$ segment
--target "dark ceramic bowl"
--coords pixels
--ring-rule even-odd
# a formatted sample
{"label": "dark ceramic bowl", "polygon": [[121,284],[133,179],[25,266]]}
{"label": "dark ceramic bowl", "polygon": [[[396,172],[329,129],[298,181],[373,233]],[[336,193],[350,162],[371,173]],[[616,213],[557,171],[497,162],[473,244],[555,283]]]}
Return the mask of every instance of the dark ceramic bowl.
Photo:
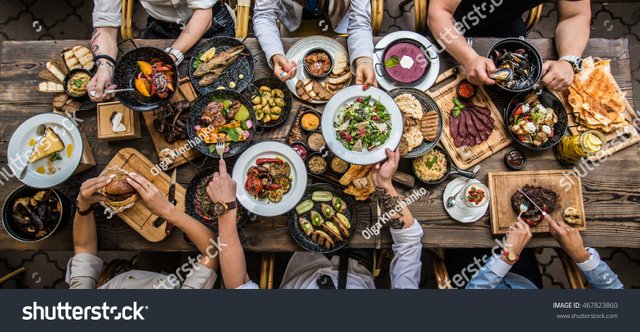
{"label": "dark ceramic bowl", "polygon": [[519,103],[523,102],[530,93],[534,93],[534,89],[528,91],[522,92],[513,97],[505,110],[504,122],[507,130],[515,142],[521,146],[533,151],[544,151],[552,148],[560,142],[567,131],[568,127],[568,117],[566,109],[560,100],[552,94],[545,90],[541,91],[540,100],[544,106],[553,108],[559,121],[553,127],[554,136],[542,145],[537,147],[535,145],[521,142],[515,134],[511,130],[511,116]]}
{"label": "dark ceramic bowl", "polygon": [[425,139],[420,145],[410,151],[404,158],[416,158],[426,153],[435,147],[439,141],[443,130],[443,121],[441,112],[436,102],[430,96],[419,90],[411,88],[398,88],[387,92],[393,98],[405,93],[408,93],[414,96],[420,103],[425,114],[432,112],[436,112],[438,115],[438,125],[439,127],[438,132],[434,141],[430,142]]}
{"label": "dark ceramic bowl", "polygon": [[[525,153],[521,149],[517,148],[512,148],[508,149],[504,156],[504,162],[506,166],[510,169],[515,170],[520,170],[524,169],[527,163],[528,159]],[[523,159],[523,161],[522,165],[518,166],[514,165],[511,165],[508,160],[508,156],[513,152],[518,153],[522,155]]]}
{"label": "dark ceramic bowl", "polygon": [[[218,167],[217,165],[213,167],[205,169],[199,173],[193,178],[188,187],[185,196],[185,207],[187,214],[210,228],[217,233],[218,231],[218,225],[217,218],[199,213],[195,206],[195,202],[202,199],[210,200],[207,198],[197,197],[197,192],[198,186],[207,184],[214,173],[218,171]],[[240,228],[246,224],[253,216],[237,202],[238,207],[237,220],[237,228]]]}
{"label": "dark ceramic bowl", "polygon": [[[197,60],[201,55],[212,47],[216,47],[216,54],[237,46],[244,44],[235,38],[224,37],[216,37],[202,41],[198,47],[194,51],[189,64],[189,77],[194,87],[199,94],[205,94],[213,91],[222,85],[225,89],[240,92],[244,91],[253,80],[254,74],[254,67],[253,58],[248,48],[246,48],[236,61],[229,65],[218,77],[212,84],[205,86],[199,84],[200,79],[193,75],[196,69],[195,65]],[[236,83],[233,89],[228,85],[232,82]]]}
{"label": "dark ceramic bowl", "polygon": [[277,120],[273,120],[265,124],[262,120],[256,120],[257,125],[264,128],[272,128],[276,127],[280,125],[286,121],[291,111],[292,103],[292,96],[291,92],[288,88],[285,83],[277,79],[273,78],[263,78],[257,80],[250,85],[247,91],[251,91],[251,99],[259,95],[259,88],[262,86],[266,86],[273,90],[274,89],[280,89],[284,94],[284,101],[285,105],[282,107],[282,112],[280,116]]}
{"label": "dark ceramic bowl", "polygon": [[[309,153],[307,159],[305,160],[305,164],[309,173],[315,175],[320,175],[326,173],[330,168],[329,162],[325,156],[322,153],[318,152],[313,152],[310,150],[311,153]],[[325,170],[321,172],[313,172],[309,169],[309,165],[308,164],[311,159],[316,156],[319,156],[325,160],[326,164]]]}
{"label": "dark ceramic bowl", "polygon": [[64,79],[63,84],[64,92],[70,97],[75,99],[82,100],[86,99],[89,96],[85,88],[82,95],[77,95],[70,92],[67,87],[69,81],[72,77],[78,73],[86,73],[90,78],[93,76],[91,72],[85,69],[81,68],[77,68],[68,72]]}
{"label": "dark ceramic bowl", "polygon": [[[331,185],[322,183],[323,184],[313,184],[308,187],[301,201],[310,200],[314,191],[329,191],[335,196],[339,197],[344,201],[347,206],[347,210],[343,213],[349,220],[351,225],[350,236],[342,241],[338,241],[334,238],[334,247],[329,249],[316,243],[301,230],[298,220],[301,216],[310,221],[310,211],[299,216],[293,208],[289,214],[289,230],[295,242],[301,247],[310,252],[323,253],[330,253],[338,251],[348,244],[354,233],[356,232],[357,216],[355,208],[355,203],[349,196],[344,194]],[[320,203],[316,203],[313,210],[318,210]],[[331,202],[326,203],[331,204]]]}
{"label": "dark ceramic bowl", "polygon": [[460,175],[472,179],[476,177],[476,174],[471,171],[462,170],[453,165],[451,159],[449,155],[445,149],[439,146],[435,146],[433,149],[441,152],[445,156],[447,163],[447,169],[441,178],[434,180],[429,181],[421,178],[416,171],[415,163],[417,159],[414,159],[411,164],[413,173],[419,181],[427,185],[434,185],[442,183],[445,180],[451,175]]}
{"label": "dark ceramic bowl", "polygon": [[189,117],[187,121],[187,133],[190,141],[198,143],[194,146],[203,154],[213,158],[220,159],[218,153],[209,149],[210,145],[214,148],[215,144],[207,144],[197,137],[195,126],[200,124],[200,119],[207,104],[214,99],[223,99],[236,100],[246,107],[250,114],[249,118],[254,125],[249,130],[250,136],[244,141],[229,144],[229,150],[223,154],[224,158],[232,157],[246,150],[250,145],[255,135],[255,114],[251,106],[251,102],[245,98],[242,94],[229,90],[214,90],[216,91],[201,95],[192,102]]}
{"label": "dark ceramic bowl", "polygon": [[513,52],[520,49],[524,51],[528,56],[529,61],[531,61],[531,69],[529,73],[530,83],[522,86],[510,88],[506,87],[502,84],[495,84],[499,87],[504,90],[511,92],[522,92],[532,88],[538,83],[542,75],[542,65],[543,63],[542,58],[538,50],[530,43],[523,39],[513,37],[513,38],[502,39],[492,46],[488,53],[487,57],[495,63],[498,61],[496,55],[503,50],[509,52]]}
{"label": "dark ceramic bowl", "polygon": [[[464,79],[460,81],[456,87],[456,96],[460,99],[467,101],[472,99],[477,95],[478,87],[472,84],[465,79]],[[463,84],[470,84],[473,88],[474,89],[473,93],[470,97],[466,97],[462,96],[459,92],[460,86]]]}
{"label": "dark ceramic bowl", "polygon": [[[306,161],[309,156],[312,152],[306,144],[302,142],[297,141],[292,143],[289,145],[293,148],[295,146],[300,146],[305,149],[306,153],[305,157],[304,158],[300,157],[304,160],[302,161]],[[294,149],[295,151],[295,148]]]}
{"label": "dark ceramic bowl", "polygon": [[[325,49],[321,48],[313,48],[308,51],[305,54],[303,58],[303,64],[306,74],[313,78],[318,79],[323,79],[329,75],[332,71],[334,64],[334,59],[330,52]],[[321,75],[317,75],[311,72],[308,67],[306,60],[307,56],[311,54],[318,52],[322,52],[328,55],[331,63],[330,67],[327,72]]]}
{"label": "dark ceramic bowl", "polygon": [[[315,131],[320,129],[322,115],[318,112],[314,110],[308,109],[301,113],[299,119],[300,119],[299,126],[307,135]],[[317,127],[312,129],[308,129],[303,126],[301,121],[305,114],[307,114],[309,113],[313,114],[317,116],[319,120],[318,125]]]}
{"label": "dark ceramic bowl", "polygon": [[170,90],[167,98],[161,98],[155,95],[149,97],[145,97],[135,90],[135,84],[135,80],[140,70],[137,61],[143,61],[150,62],[158,60],[175,68],[171,76],[173,81],[174,87],[177,87],[178,77],[177,67],[171,57],[165,52],[157,48],[149,47],[140,47],[126,53],[118,62],[115,69],[114,82],[119,89],[126,88],[133,88],[134,90],[124,92],[116,93],[116,98],[125,106],[133,110],[142,112],[154,110],[167,104],[175,92]]}
{"label": "dark ceramic bowl", "polygon": [[[2,210],[2,222],[5,229],[12,238],[18,241],[26,243],[33,243],[45,240],[54,234],[60,227],[64,220],[68,219],[70,214],[69,212],[73,209],[64,195],[55,189],[38,189],[29,187],[24,185],[11,192],[5,201]],[[45,228],[49,231],[46,235],[40,238],[36,238],[32,235],[22,230],[14,220],[12,213],[14,202],[19,198],[32,196],[42,190],[50,191],[57,199],[61,208],[61,214],[55,219],[56,221],[52,223],[45,223]]]}
{"label": "dark ceramic bowl", "polygon": [[[427,75],[429,71],[430,61],[431,60],[425,49],[423,45],[414,40],[406,38],[398,39],[392,42],[388,45],[385,48],[382,55],[382,63],[375,68],[379,76],[383,76],[398,85],[405,86],[409,86],[417,84],[423,80]],[[414,59],[415,62],[418,63],[422,61],[426,62],[423,73],[415,79],[411,81],[406,82],[400,81],[392,76],[385,65],[386,60],[388,51],[394,46],[401,43],[410,44],[418,48],[422,54],[423,59]],[[381,72],[378,67],[382,68]]]}

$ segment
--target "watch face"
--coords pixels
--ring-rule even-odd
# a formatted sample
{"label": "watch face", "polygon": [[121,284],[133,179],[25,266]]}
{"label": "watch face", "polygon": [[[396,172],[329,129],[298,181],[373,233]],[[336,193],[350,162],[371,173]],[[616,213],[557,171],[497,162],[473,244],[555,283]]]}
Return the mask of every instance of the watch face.
{"label": "watch face", "polygon": [[510,252],[508,255],[508,259],[512,261],[516,260],[517,256],[515,254]]}
{"label": "watch face", "polygon": [[215,202],[213,208],[214,215],[218,216],[224,213],[225,211],[225,206],[221,203]]}

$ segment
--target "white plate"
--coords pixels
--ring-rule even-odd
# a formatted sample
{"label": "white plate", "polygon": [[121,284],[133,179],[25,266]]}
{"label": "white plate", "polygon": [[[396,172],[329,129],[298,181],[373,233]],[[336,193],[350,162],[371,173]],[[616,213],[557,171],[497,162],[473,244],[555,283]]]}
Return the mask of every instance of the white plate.
{"label": "white plate", "polygon": [[[362,90],[362,85],[354,85],[343,89],[334,95],[326,105],[322,115],[321,126],[323,135],[325,139],[327,147],[336,155],[340,158],[351,164],[365,165],[376,163],[386,159],[385,148],[394,150],[399,146],[403,131],[403,122],[401,113],[393,98],[380,89],[374,87],[370,87],[365,91]],[[391,117],[391,130],[390,135],[385,143],[369,151],[359,152],[348,150],[337,138],[334,128],[334,121],[337,115],[338,109],[345,103],[350,102],[359,97],[365,97],[371,96],[385,106]]]}
{"label": "white plate", "polygon": [[[349,58],[348,51],[337,41],[331,38],[323,36],[312,36],[310,37],[302,38],[290,47],[286,53],[286,57],[290,62],[295,60],[297,68],[296,71],[296,75],[292,78],[286,81],[288,87],[292,94],[300,99],[297,93],[296,86],[297,81],[309,79],[316,80],[320,83],[329,78],[317,80],[308,76],[304,68],[304,57],[307,52],[315,48],[321,48],[329,52],[335,60],[335,53],[344,53],[349,63]],[[318,104],[324,104],[328,101],[320,100],[311,100],[307,103]],[[348,86],[351,82],[352,77],[351,76],[344,86]]]}
{"label": "white plate", "polygon": [[425,91],[433,85],[438,75],[439,75],[440,65],[438,54],[435,45],[430,42],[427,38],[417,33],[410,31],[397,31],[387,35],[378,41],[375,47],[373,59],[374,67],[384,65],[382,59],[384,51],[389,44],[399,39],[410,39],[422,45],[426,51],[430,62],[430,66],[426,75],[420,82],[412,85],[399,85],[388,79],[384,76],[379,76],[376,69],[376,76],[379,86],[387,91],[390,90],[401,87],[412,87],[420,90]]}
{"label": "white plate", "polygon": [[[65,181],[74,173],[80,162],[83,151],[83,141],[79,130],[69,118],[55,113],[47,113],[37,115],[28,119],[21,124],[12,135],[7,149],[9,164],[10,168],[17,179],[30,155],[32,148],[29,144],[29,140],[37,138],[37,129],[39,125],[43,124],[53,129],[55,133],[59,136],[66,148],[58,154],[62,159],[52,163],[56,170],[53,174],[41,174],[35,171],[40,167],[47,169],[48,158],[44,158],[34,163],[29,164],[25,177],[21,180],[25,185],[36,188],[49,188],[57,185]],[[67,150],[69,144],[72,144],[72,152],[69,157]]]}
{"label": "white plate", "polygon": [[[256,144],[250,147],[241,154],[236,161],[233,169],[232,176],[237,184],[236,196],[239,202],[242,206],[252,213],[260,216],[271,217],[285,214],[297,205],[304,194],[307,184],[307,177],[305,164],[298,154],[289,146],[282,143],[269,141]],[[279,203],[272,203],[265,199],[259,199],[247,193],[244,187],[247,177],[247,172],[251,166],[255,166],[255,161],[260,158],[273,158],[276,157],[281,158],[291,166],[291,173],[292,181],[290,190]]]}
{"label": "white plate", "polygon": [[[445,209],[452,218],[462,223],[470,223],[478,221],[486,212],[491,202],[481,208],[469,209],[467,210],[459,208],[457,204],[450,208],[447,207],[446,202],[448,197],[456,193],[463,188],[467,178],[462,177],[458,177],[448,183],[443,193],[443,201]],[[472,178],[468,183],[479,183],[481,182]],[[489,192],[487,192],[487,197],[489,197]]]}

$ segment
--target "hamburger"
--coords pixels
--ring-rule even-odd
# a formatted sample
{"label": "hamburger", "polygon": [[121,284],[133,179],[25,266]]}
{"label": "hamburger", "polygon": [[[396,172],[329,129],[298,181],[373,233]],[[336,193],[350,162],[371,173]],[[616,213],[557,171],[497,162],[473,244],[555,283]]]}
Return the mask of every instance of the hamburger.
{"label": "hamburger", "polygon": [[130,205],[136,201],[138,197],[136,190],[126,180],[128,176],[127,172],[120,169],[106,171],[104,175],[114,175],[112,181],[98,191],[108,199],[104,203],[110,207],[117,208]]}

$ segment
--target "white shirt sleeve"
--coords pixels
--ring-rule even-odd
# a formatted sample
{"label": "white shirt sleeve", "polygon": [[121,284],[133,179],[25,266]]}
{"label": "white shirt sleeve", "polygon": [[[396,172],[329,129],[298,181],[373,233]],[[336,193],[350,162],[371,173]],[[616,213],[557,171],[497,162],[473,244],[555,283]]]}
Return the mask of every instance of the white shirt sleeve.
{"label": "white shirt sleeve", "polygon": [[217,279],[217,273],[213,270],[203,265],[198,262],[197,261],[193,268],[191,274],[186,277],[181,287],[181,288],[186,289],[211,289],[215,283]]}
{"label": "white shirt sleeve", "polygon": [[421,259],[422,245],[421,240],[423,233],[423,229],[416,220],[413,225],[407,228],[399,229],[390,229],[394,244],[391,246],[395,256],[391,262],[390,269],[392,288],[400,289],[405,288],[417,289],[419,285],[421,270]]}
{"label": "white shirt sleeve", "polygon": [[250,281],[245,284],[238,287],[235,289],[259,289],[259,285],[252,281]]}
{"label": "white shirt sleeve", "polygon": [[373,38],[371,24],[371,8],[370,1],[366,0],[352,0],[347,14],[349,19],[348,32],[348,40],[347,40],[351,65],[358,58],[363,56],[372,57],[374,48],[373,43]]}
{"label": "white shirt sleeve", "polygon": [[121,24],[121,11],[122,7],[121,1],[115,0],[94,0],[94,9],[92,15],[94,28],[103,27],[119,27]]}
{"label": "white shirt sleeve", "polygon": [[69,260],[65,277],[65,281],[69,284],[69,289],[95,289],[103,266],[103,262],[99,257],[86,253],[80,253],[75,255]]}
{"label": "white shirt sleeve", "polygon": [[212,8],[213,6],[218,0],[187,0],[187,5],[189,9],[205,9]]}
{"label": "white shirt sleeve", "polygon": [[271,60],[274,55],[279,54],[285,55],[284,50],[280,37],[280,32],[276,24],[278,17],[278,10],[282,10],[279,5],[281,0],[255,0],[254,13],[253,19],[254,31],[270,67],[274,67]]}

